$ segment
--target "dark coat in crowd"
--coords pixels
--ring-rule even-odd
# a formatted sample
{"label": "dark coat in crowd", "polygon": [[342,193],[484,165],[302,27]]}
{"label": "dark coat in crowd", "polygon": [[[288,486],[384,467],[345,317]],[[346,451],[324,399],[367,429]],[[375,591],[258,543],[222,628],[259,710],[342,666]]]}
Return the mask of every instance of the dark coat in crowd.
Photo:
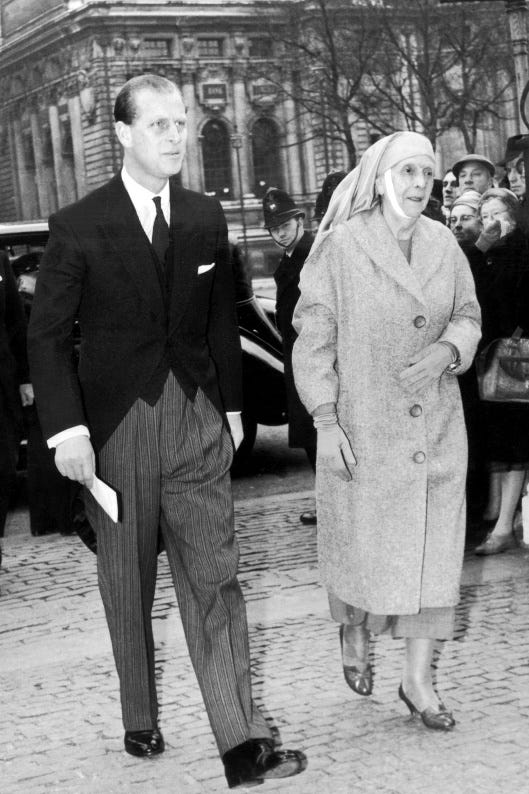
{"label": "dark coat in crowd", "polygon": [[276,314],[278,328],[282,336],[284,356],[285,383],[286,387],[289,424],[289,446],[294,447],[307,448],[316,446],[316,436],[312,419],[301,402],[295,387],[292,366],[292,351],[297,335],[292,325],[292,316],[300,295],[299,286],[300,274],[313,242],[313,237],[309,232],[305,232],[290,256],[284,253],[274,276],[277,287]]}
{"label": "dark coat in crowd", "polygon": [[2,535],[8,507],[10,489],[15,473],[18,444],[22,423],[22,415],[21,402],[18,389],[19,385],[29,382],[29,378],[26,351],[26,325],[23,307],[17,288],[15,279],[6,253],[0,250],[0,536]]}
{"label": "dark coat in crowd", "polygon": [[[529,243],[524,233],[517,228],[496,243],[484,254],[473,245],[466,249],[475,281],[477,297],[482,311],[482,332],[481,349],[497,338],[510,337],[518,326],[524,330],[524,336],[529,336]],[[485,454],[489,462],[497,462],[516,468],[529,467],[529,405],[501,403],[482,403],[481,407]]]}

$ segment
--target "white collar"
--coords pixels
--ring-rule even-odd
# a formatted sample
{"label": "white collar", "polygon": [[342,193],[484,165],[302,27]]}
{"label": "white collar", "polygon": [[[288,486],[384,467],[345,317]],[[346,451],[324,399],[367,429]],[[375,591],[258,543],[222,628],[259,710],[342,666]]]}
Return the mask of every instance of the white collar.
{"label": "white collar", "polygon": [[161,191],[155,193],[143,186],[134,179],[123,165],[121,173],[123,183],[134,205],[146,205],[151,206],[152,200],[155,196],[160,196],[162,200],[162,205],[169,204],[170,195],[169,180],[167,180]]}

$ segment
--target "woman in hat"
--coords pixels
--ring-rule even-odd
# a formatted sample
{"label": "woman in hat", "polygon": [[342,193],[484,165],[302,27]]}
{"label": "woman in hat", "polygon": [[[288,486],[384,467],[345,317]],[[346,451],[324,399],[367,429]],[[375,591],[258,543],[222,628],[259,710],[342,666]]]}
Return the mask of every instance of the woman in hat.
{"label": "woman in hat", "polygon": [[470,367],[480,334],[480,315],[468,263],[448,228],[423,216],[433,183],[434,155],[430,142],[419,133],[401,132],[382,138],[365,152],[358,167],[341,182],[334,194],[300,279],[301,295],[293,320],[299,335],[294,347],[294,370],[297,388],[318,429],[317,499],[321,577],[328,590],[332,616],[339,623],[344,672],[347,683],[357,694],[370,695],[373,683],[369,654],[370,633],[387,631],[406,640],[406,661],[399,695],[413,714],[419,713],[428,729],[449,730],[456,724],[433,690],[431,666],[435,641],[452,637],[464,547],[465,507],[466,436],[456,375]]}

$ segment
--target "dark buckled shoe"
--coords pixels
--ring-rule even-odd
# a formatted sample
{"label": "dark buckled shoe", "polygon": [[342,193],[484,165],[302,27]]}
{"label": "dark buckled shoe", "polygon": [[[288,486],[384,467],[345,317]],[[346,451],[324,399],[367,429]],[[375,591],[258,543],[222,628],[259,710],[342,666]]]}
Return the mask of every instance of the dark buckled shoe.
{"label": "dark buckled shoe", "polygon": [[124,739],[125,750],[130,754],[139,757],[150,757],[162,753],[165,748],[164,740],[159,728],[151,729],[137,731],[126,731]]}
{"label": "dark buckled shoe", "polygon": [[450,731],[455,727],[456,722],[452,714],[446,708],[440,701],[437,710],[432,707],[428,707],[421,712],[406,695],[401,684],[398,693],[399,697],[407,706],[412,716],[419,715],[424,725],[428,728],[434,730]]}
{"label": "dark buckled shoe", "polygon": [[259,785],[266,780],[290,777],[303,772],[307,766],[307,758],[301,751],[276,749],[272,741],[268,739],[251,739],[227,751],[222,758],[229,789],[241,786],[249,787]]}
{"label": "dark buckled shoe", "polygon": [[[355,693],[364,696],[368,696],[372,694],[373,690],[373,669],[369,662],[362,672],[356,666],[346,665],[342,662],[344,677],[347,684]],[[340,644],[343,653],[343,637],[344,627],[342,623],[339,630]]]}

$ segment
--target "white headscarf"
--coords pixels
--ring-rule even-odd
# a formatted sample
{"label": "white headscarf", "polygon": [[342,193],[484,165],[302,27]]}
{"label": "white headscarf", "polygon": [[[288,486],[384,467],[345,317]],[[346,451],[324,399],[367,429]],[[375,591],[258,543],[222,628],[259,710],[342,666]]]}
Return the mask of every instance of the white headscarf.
{"label": "white headscarf", "polygon": [[[346,221],[355,214],[370,210],[379,201],[376,189],[376,180],[378,176],[384,175],[386,187],[390,201],[393,188],[390,171],[392,167],[406,158],[424,155],[430,158],[435,165],[435,155],[430,141],[422,134],[401,130],[378,140],[364,152],[357,167],[344,178],[334,191],[328,209],[323,218],[314,242],[313,249],[322,240],[324,236],[339,224]],[[397,202],[397,209],[404,215]],[[391,186],[388,191],[388,181]]]}

